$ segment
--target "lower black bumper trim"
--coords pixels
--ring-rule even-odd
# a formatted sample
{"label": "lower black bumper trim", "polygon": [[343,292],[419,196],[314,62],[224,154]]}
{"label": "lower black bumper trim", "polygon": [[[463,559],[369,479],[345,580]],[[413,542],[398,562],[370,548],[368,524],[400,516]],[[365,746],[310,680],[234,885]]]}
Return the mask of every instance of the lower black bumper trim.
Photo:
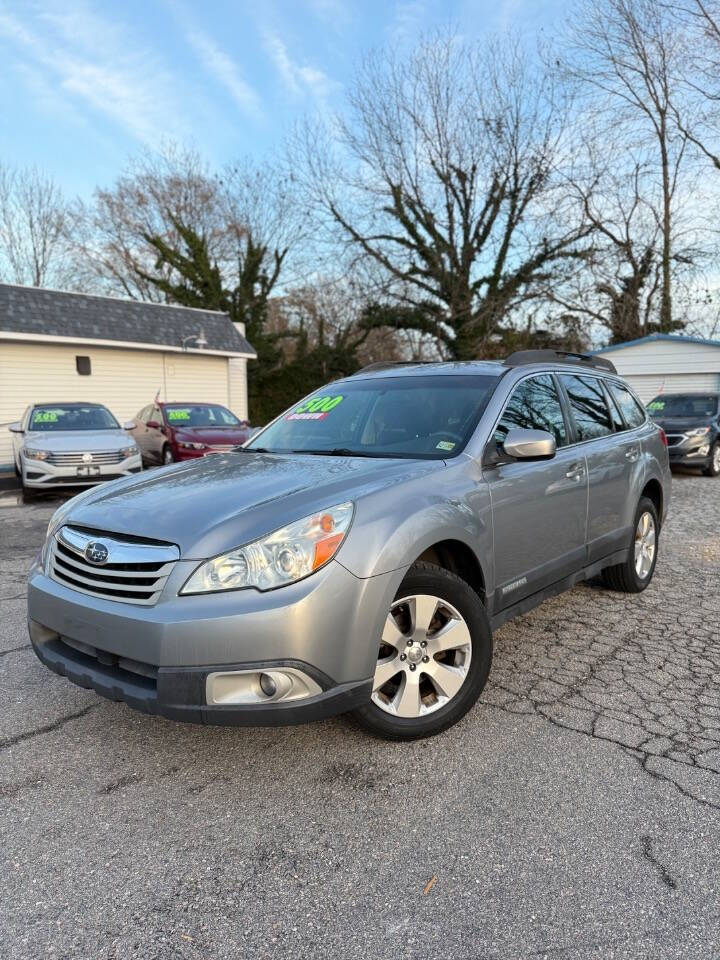
{"label": "lower black bumper trim", "polygon": [[[41,662],[56,673],[111,700],[125,703],[135,710],[182,722],[234,726],[268,726],[291,725],[319,720],[355,709],[369,701],[372,689],[372,679],[330,686],[318,695],[300,701],[272,702],[266,704],[209,706],[205,702],[206,675],[217,670],[252,669],[261,664],[245,664],[183,668],[158,667],[156,676],[146,676],[106,664],[63,642],[61,638],[40,625],[30,622],[30,632],[33,649]],[[319,673],[311,666],[296,661],[262,663],[267,668],[294,665],[311,675]]]}

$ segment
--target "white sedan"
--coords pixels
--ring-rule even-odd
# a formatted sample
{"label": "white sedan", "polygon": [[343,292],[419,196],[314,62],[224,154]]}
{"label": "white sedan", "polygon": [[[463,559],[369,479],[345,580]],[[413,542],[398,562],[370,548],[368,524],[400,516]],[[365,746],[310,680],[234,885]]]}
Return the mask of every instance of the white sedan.
{"label": "white sedan", "polygon": [[140,452],[134,440],[104,405],[85,403],[47,404],[29,406],[21,420],[8,426],[13,436],[15,468],[24,488],[40,489],[66,485],[89,485],[139,472],[142,468]]}

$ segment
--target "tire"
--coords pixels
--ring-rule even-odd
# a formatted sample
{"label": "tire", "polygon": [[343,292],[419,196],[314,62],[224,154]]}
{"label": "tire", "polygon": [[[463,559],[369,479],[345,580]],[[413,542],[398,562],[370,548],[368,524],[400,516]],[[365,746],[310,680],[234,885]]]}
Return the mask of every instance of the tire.
{"label": "tire", "polygon": [[372,701],[352,713],[357,722],[374,735],[391,740],[412,740],[436,735],[458,722],[476,702],[487,681],[492,659],[492,635],[483,604],[475,591],[460,577],[432,563],[417,562],[408,571],[391,606],[379,650]]}
{"label": "tire", "polygon": [[710,450],[708,467],[703,470],[703,475],[710,477],[716,477],[720,476],[720,440],[716,440],[713,444]]}
{"label": "tire", "polygon": [[[612,590],[630,593],[640,593],[646,589],[653,577],[657,560],[660,525],[655,505],[648,497],[641,497],[635,515],[633,540],[629,549],[626,561],[620,564],[605,568],[601,573],[605,586]],[[650,540],[650,533],[652,533],[652,555],[649,559],[647,548]],[[642,559],[636,554],[640,537]],[[651,523],[644,529],[644,519],[648,515]]]}
{"label": "tire", "polygon": [[172,449],[169,445],[164,445],[162,453],[162,464],[167,465],[171,464],[175,462],[175,460]]}

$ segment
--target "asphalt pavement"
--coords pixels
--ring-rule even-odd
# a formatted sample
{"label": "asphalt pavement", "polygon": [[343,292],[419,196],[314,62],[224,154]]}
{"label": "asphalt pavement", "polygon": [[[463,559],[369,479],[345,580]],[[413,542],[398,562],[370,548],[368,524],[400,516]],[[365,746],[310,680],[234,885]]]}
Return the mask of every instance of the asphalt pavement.
{"label": "asphalt pavement", "polygon": [[492,676],[481,701],[459,725],[439,737],[409,745],[374,741],[343,718],[303,727],[252,730],[189,726],[137,714],[46,671],[29,648],[25,622],[25,574],[57,502],[0,494],[0,952],[2,958],[188,958],[304,958],[442,960],[720,958],[720,480],[677,475],[654,583],[640,596],[615,595],[596,584],[581,586],[497,631]]}

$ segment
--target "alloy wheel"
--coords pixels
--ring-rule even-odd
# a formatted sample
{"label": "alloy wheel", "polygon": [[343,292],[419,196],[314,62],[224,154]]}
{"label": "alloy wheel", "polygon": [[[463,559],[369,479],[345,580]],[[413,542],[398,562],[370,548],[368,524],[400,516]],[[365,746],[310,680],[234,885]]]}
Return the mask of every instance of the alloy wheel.
{"label": "alloy wheel", "polygon": [[720,444],[716,444],[713,449],[712,460],[712,466],[713,470],[716,474],[720,474]]}
{"label": "alloy wheel", "polygon": [[462,615],[447,601],[431,595],[419,594],[396,600],[390,609],[383,632],[373,686],[372,701],[380,709],[395,716],[409,718],[424,716],[443,707],[458,694],[468,675],[472,652],[471,634]]}
{"label": "alloy wheel", "polygon": [[634,555],[636,572],[639,578],[644,580],[649,574],[652,568],[656,549],[656,527],[654,518],[649,511],[645,511],[640,516],[635,534]]}

